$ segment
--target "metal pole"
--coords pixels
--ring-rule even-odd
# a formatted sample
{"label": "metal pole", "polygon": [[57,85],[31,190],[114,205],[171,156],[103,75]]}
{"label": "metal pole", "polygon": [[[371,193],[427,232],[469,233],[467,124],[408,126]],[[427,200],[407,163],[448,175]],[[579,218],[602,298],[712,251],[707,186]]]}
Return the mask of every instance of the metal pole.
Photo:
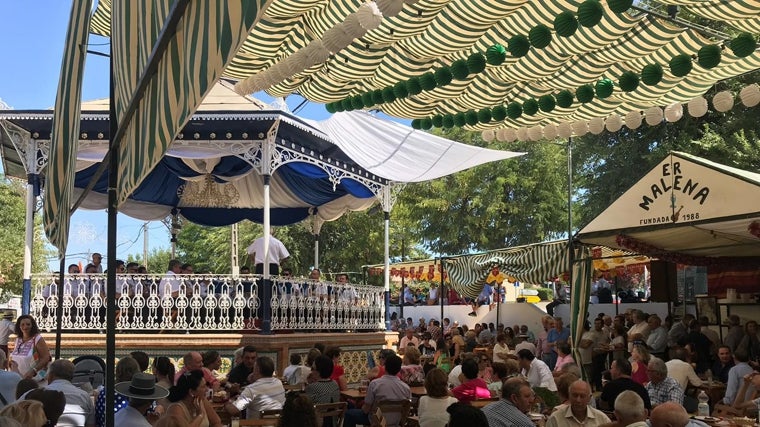
{"label": "metal pole", "polygon": [[269,259],[271,224],[270,199],[270,183],[271,175],[265,173],[264,178],[264,227],[263,281],[261,289],[262,293],[262,334],[271,334],[271,287],[270,278]]}
{"label": "metal pole", "polygon": [[148,222],[143,223],[143,233],[144,237],[143,248],[143,263],[146,269],[148,268],[148,247],[149,243],[148,228]]}
{"label": "metal pole", "polygon": [[[384,211],[384,276],[385,320],[386,332],[391,330],[390,318],[389,314],[390,310],[390,278],[389,255],[389,233],[390,211]],[[401,307],[403,307],[402,303]]]}
{"label": "metal pole", "polygon": [[572,287],[573,279],[572,269],[573,267],[573,234],[572,211],[573,167],[572,158],[572,137],[569,137],[567,143],[567,208],[568,212],[567,216],[568,226],[568,282]]}
{"label": "metal pole", "polygon": [[[404,273],[403,271],[401,274],[401,285],[399,299],[399,315],[403,320],[404,316],[405,296],[405,289],[406,287]],[[405,258],[404,240],[402,236],[401,245],[401,261],[402,266]]]}
{"label": "metal pole", "polygon": [[[106,293],[106,373],[105,377],[106,387],[106,408],[115,408],[115,381],[114,377],[116,352],[115,342],[116,302],[115,294],[116,286],[116,270],[114,261],[117,257],[117,217],[118,207],[117,200],[118,176],[120,159],[118,153],[119,139],[114,138],[119,128],[115,105],[114,61],[112,56],[110,60],[110,83],[109,87],[110,105],[110,149],[114,154],[109,161],[108,190],[108,202],[107,221],[108,225],[107,252],[109,263],[107,272]],[[106,426],[114,426],[114,411],[106,411]]]}
{"label": "metal pole", "polygon": [[60,358],[61,346],[62,327],[64,286],[65,275],[65,255],[64,253],[60,260],[59,273],[58,279],[57,294],[56,321],[55,356],[56,360]]}
{"label": "metal pole", "polygon": [[314,268],[319,268],[319,234],[314,233]]}
{"label": "metal pole", "polygon": [[[25,230],[25,237],[23,273],[22,304],[22,314],[29,314],[30,310],[31,294],[31,277],[33,250],[34,224],[34,202],[36,194],[35,188],[38,181],[38,175],[34,174],[29,174],[28,179],[26,195]],[[37,150],[34,150],[36,156]]]}
{"label": "metal pole", "polygon": [[445,287],[443,276],[443,258],[439,256],[439,266],[436,266],[440,272],[439,298],[440,302],[440,317],[441,327],[443,327],[444,309]]}

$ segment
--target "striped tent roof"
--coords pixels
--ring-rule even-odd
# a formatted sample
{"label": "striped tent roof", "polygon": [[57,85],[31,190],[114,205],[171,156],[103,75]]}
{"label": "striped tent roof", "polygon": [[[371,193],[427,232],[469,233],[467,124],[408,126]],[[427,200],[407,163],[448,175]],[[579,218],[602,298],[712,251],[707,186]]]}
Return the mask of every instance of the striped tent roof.
{"label": "striped tent roof", "polygon": [[[613,12],[609,7],[620,0],[600,0],[603,13],[599,24],[589,27],[580,26],[572,36],[561,37],[552,29],[550,45],[541,49],[532,46],[526,56],[516,57],[508,53],[502,65],[487,65],[483,71],[434,89],[370,107],[396,117],[423,118],[481,109],[553,95],[607,78],[616,83],[624,71],[640,73],[644,65],[656,63],[664,68],[663,79],[655,86],[640,85],[633,91],[623,92],[617,84],[611,96],[585,103],[575,100],[571,106],[505,120],[469,125],[470,129],[543,125],[598,117],[687,101],[702,94],[716,82],[760,68],[760,51],[740,59],[728,48],[723,48],[721,62],[713,68],[704,68],[694,61],[692,71],[682,77],[675,76],[669,69],[669,61],[678,54],[696,55],[707,44],[722,44],[727,40],[711,39],[700,33],[658,16],[632,9],[621,13]],[[391,86],[451,64],[476,52],[484,53],[493,44],[508,46],[509,39],[518,35],[526,36],[540,23],[553,29],[555,18],[564,11],[579,16],[580,0],[505,0],[497,2],[485,0],[376,0],[381,10],[396,3],[403,7],[398,15],[383,18],[377,28],[371,29],[322,61],[316,62],[304,69],[288,68],[294,74],[284,73],[265,90],[272,96],[282,96],[298,93],[315,102],[329,103]],[[289,58],[313,42],[334,34],[334,29],[362,6],[362,0],[275,0],[252,30],[244,44],[225,70],[226,77],[243,80],[267,72],[274,73],[278,63],[293,65]],[[760,2],[753,0],[664,0],[659,4],[676,5],[700,17],[729,24],[735,29],[760,34]],[[101,0],[93,18],[91,29],[94,33],[108,35],[109,2]]]}

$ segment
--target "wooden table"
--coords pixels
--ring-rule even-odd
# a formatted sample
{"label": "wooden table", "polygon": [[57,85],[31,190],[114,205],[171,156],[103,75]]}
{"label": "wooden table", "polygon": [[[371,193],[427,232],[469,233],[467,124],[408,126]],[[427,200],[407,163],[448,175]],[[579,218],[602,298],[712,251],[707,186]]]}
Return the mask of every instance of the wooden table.
{"label": "wooden table", "polygon": [[413,397],[421,397],[427,395],[427,392],[424,386],[417,386],[413,387],[410,387],[411,393]]}
{"label": "wooden table", "polygon": [[219,402],[212,401],[211,404],[214,409],[216,413],[220,418],[223,425],[229,425],[231,422],[231,415],[225,410],[225,404],[229,401]]}
{"label": "wooden table", "polygon": [[716,403],[722,402],[726,392],[726,385],[721,382],[717,381],[713,381],[709,383],[705,382],[699,387],[700,390],[704,390],[708,396],[710,400],[711,408],[713,408]]}
{"label": "wooden table", "polygon": [[345,399],[362,400],[367,397],[366,396],[366,391],[361,391],[357,389],[347,389],[341,391],[341,397]]}

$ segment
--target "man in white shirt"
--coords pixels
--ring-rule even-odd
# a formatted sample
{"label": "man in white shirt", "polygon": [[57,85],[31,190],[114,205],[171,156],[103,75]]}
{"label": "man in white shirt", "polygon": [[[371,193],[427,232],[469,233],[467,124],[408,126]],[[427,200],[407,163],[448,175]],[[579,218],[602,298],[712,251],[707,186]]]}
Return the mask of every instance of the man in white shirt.
{"label": "man in white shirt", "polygon": [[639,341],[646,342],[650,332],[650,327],[647,322],[647,319],[643,311],[636,309],[631,313],[634,324],[628,331],[628,352],[631,353],[634,345],[634,341]]}
{"label": "man in white shirt", "polygon": [[73,363],[66,359],[60,359],[53,362],[49,365],[47,376],[48,384],[44,389],[51,390],[60,391],[64,393],[66,400],[64,411],[58,421],[57,426],[62,427],[76,427],[83,426],[88,427],[95,426],[95,407],[89,393],[74,385],[70,382],[73,378],[75,368]]}
{"label": "man in white shirt", "polygon": [[266,262],[265,259],[264,248],[265,240],[264,236],[257,238],[247,249],[251,262],[255,265],[254,274],[264,274],[264,264],[269,264],[269,275],[279,275],[280,265],[286,261],[290,255],[283,243],[273,236],[274,229],[270,230],[268,254]]}
{"label": "man in white shirt", "polygon": [[610,422],[609,417],[601,411],[589,406],[591,401],[592,393],[591,386],[583,380],[577,380],[570,385],[569,390],[569,404],[560,406],[550,417],[546,423],[546,427],[596,427]]}
{"label": "man in white shirt", "polygon": [[614,403],[614,413],[617,420],[616,425],[627,427],[647,427],[647,411],[644,405],[643,399],[634,391],[626,390],[619,394]]}
{"label": "man in white shirt", "polygon": [[7,360],[8,352],[8,342],[9,336],[15,333],[15,325],[12,320],[14,315],[13,311],[7,311],[3,313],[3,317],[0,321],[0,348],[5,354]]}
{"label": "man in white shirt", "polygon": [[152,425],[143,414],[150,408],[155,400],[165,398],[170,393],[165,388],[156,385],[155,376],[140,372],[133,375],[131,382],[123,382],[119,383],[114,386],[116,392],[129,398],[129,405],[119,410],[114,417],[114,424],[120,427],[149,427]]}
{"label": "man in white shirt", "polygon": [[682,348],[673,349],[673,359],[672,359],[665,363],[667,370],[667,375],[677,381],[683,391],[686,391],[687,386],[690,384],[695,387],[701,386],[703,382],[697,375],[691,365],[685,361],[686,357],[686,351]]}
{"label": "man in white shirt", "polygon": [[405,331],[406,335],[400,340],[399,344],[398,353],[403,356],[405,351],[407,346],[411,345],[415,347],[419,347],[420,343],[419,339],[414,336],[414,328],[407,328]]}
{"label": "man in white shirt", "polygon": [[182,263],[178,260],[174,259],[169,261],[168,269],[165,275],[160,281],[159,286],[158,294],[162,297],[166,295],[171,295],[172,298],[177,298],[179,294],[181,280],[178,276],[181,272]]}
{"label": "man in white shirt", "polygon": [[650,350],[651,354],[662,359],[667,350],[668,332],[662,325],[662,321],[658,315],[652,313],[647,320],[647,322],[650,328],[650,333],[646,340],[646,343]]}
{"label": "man in white shirt", "polygon": [[517,352],[518,361],[522,370],[522,374],[533,387],[545,387],[551,391],[558,391],[551,371],[545,362],[536,358],[533,353],[526,349],[524,349]]}
{"label": "man in white shirt", "polygon": [[233,416],[239,416],[242,411],[247,409],[247,419],[258,419],[260,411],[281,409],[285,401],[285,391],[282,382],[278,379],[273,377],[274,371],[274,362],[270,357],[262,356],[257,359],[254,369],[254,374],[258,379],[243,389],[240,395],[236,398],[234,402],[229,402],[225,405],[225,409]]}

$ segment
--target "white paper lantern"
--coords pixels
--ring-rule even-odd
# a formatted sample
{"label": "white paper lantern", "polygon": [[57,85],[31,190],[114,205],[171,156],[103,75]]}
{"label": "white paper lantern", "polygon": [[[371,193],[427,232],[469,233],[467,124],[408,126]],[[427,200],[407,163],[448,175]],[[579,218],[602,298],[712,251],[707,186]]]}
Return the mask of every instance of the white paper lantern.
{"label": "white paper lantern", "polygon": [[354,12],[347,16],[343,23],[346,33],[352,35],[354,39],[362,37],[367,33],[367,29],[363,27],[360,23],[358,16],[358,12]]}
{"label": "white paper lantern", "polygon": [[722,91],[713,96],[713,105],[716,111],[720,112],[724,112],[728,111],[733,108],[734,102],[734,98],[733,94],[729,91]]}
{"label": "white paper lantern", "polygon": [[324,63],[330,57],[330,53],[324,46],[323,42],[320,40],[314,40],[305,47],[306,53],[312,63],[312,65]]}
{"label": "white paper lantern", "polygon": [[605,121],[605,125],[606,129],[610,132],[617,132],[621,129],[623,124],[621,116],[613,112]]}
{"label": "white paper lantern", "polygon": [[538,141],[542,139],[543,137],[543,127],[539,125],[537,125],[530,128],[529,129],[529,137],[531,141]]}
{"label": "white paper lantern", "polygon": [[707,101],[704,97],[700,96],[695,98],[688,102],[687,107],[688,112],[690,116],[695,117],[701,117],[705,115],[707,111],[708,107]]}
{"label": "white paper lantern", "polygon": [[349,45],[354,38],[354,37],[346,32],[346,28],[342,24],[338,24],[326,31],[322,37],[322,43],[327,50],[333,53],[337,53]]}
{"label": "white paper lantern", "polygon": [[747,107],[753,107],[760,104],[760,87],[756,84],[751,84],[742,89],[739,95],[742,103]]}
{"label": "white paper lantern", "polygon": [[496,140],[502,142],[506,141],[506,130],[505,128],[501,128],[497,130],[495,134]]}
{"label": "white paper lantern", "polygon": [[642,124],[642,119],[640,111],[632,111],[627,113],[625,117],[625,125],[630,129],[637,129]]}
{"label": "white paper lantern", "polygon": [[604,119],[600,117],[596,117],[592,119],[591,119],[588,124],[588,128],[589,132],[595,135],[598,135],[602,133],[604,129]]}
{"label": "white paper lantern", "polygon": [[668,105],[665,109],[664,115],[666,120],[671,123],[676,122],[683,117],[683,105],[679,103],[675,103]]}
{"label": "white paper lantern", "polygon": [[408,5],[412,5],[416,3],[417,3],[418,0],[404,0],[404,3]]}
{"label": "white paper lantern", "polygon": [[379,9],[384,17],[392,17],[398,15],[403,8],[404,4],[403,0],[376,0],[377,5]]}
{"label": "white paper lantern", "polygon": [[360,25],[367,31],[377,28],[382,23],[383,16],[375,2],[371,1],[362,4],[359,8],[356,13]]}
{"label": "white paper lantern", "polygon": [[511,128],[508,128],[504,129],[504,141],[508,142],[512,142],[516,140],[517,138],[517,133],[515,129]]}
{"label": "white paper lantern", "polygon": [[572,124],[572,128],[575,135],[579,137],[583,136],[588,133],[588,122],[584,120],[581,120],[577,121]]}
{"label": "white paper lantern", "polygon": [[645,115],[645,120],[649,126],[656,126],[662,123],[663,117],[663,110],[657,106],[653,106],[646,110]]}
{"label": "white paper lantern", "polygon": [[548,140],[555,140],[557,137],[558,132],[557,125],[552,123],[550,123],[544,127],[543,133],[545,138]]}
{"label": "white paper lantern", "polygon": [[520,141],[529,141],[528,128],[524,127],[520,127],[517,131],[517,140]]}
{"label": "white paper lantern", "polygon": [[484,141],[488,142],[492,142],[495,138],[495,134],[493,130],[487,129],[489,130],[486,130],[482,131],[481,136]]}
{"label": "white paper lantern", "polygon": [[557,131],[558,137],[566,139],[571,137],[573,133],[573,129],[572,126],[570,122],[563,122],[558,125]]}

